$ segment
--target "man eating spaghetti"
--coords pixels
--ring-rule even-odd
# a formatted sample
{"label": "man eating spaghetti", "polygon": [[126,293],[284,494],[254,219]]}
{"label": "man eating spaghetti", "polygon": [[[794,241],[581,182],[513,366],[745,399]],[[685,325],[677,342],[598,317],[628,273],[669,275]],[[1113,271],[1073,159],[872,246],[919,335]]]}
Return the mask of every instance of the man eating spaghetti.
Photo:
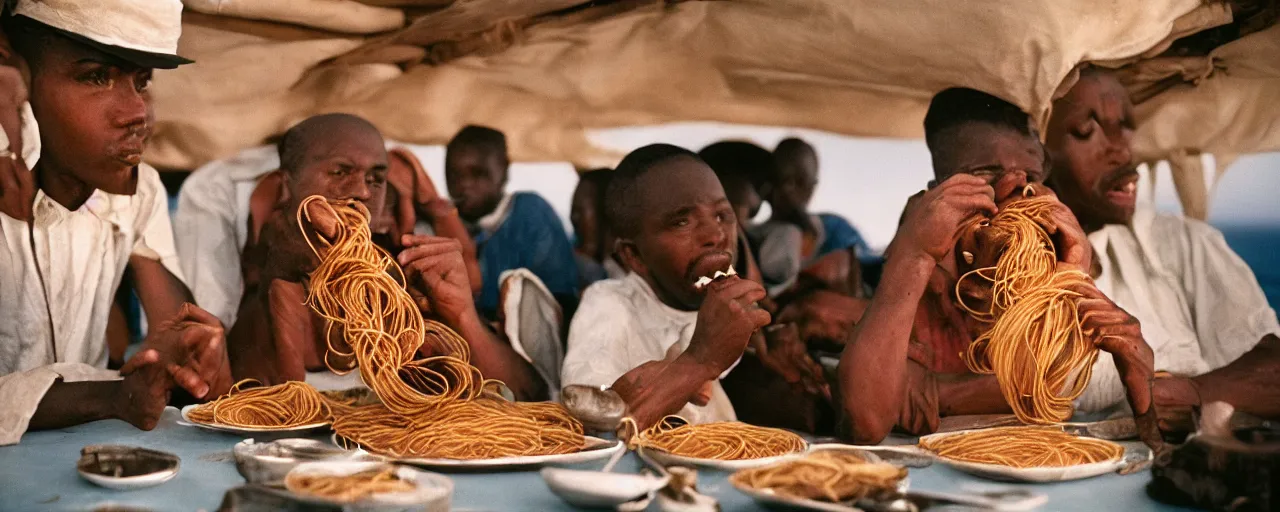
{"label": "man eating spaghetti", "polygon": [[[238,319],[229,338],[235,378],[255,378],[267,384],[303,379],[322,387],[348,387],[358,382],[336,382],[327,370],[325,354],[328,346],[324,322],[305,305],[306,292],[301,284],[320,261],[297,223],[297,213],[304,199],[317,194],[331,200],[352,200],[362,202],[374,223],[381,218],[387,197],[387,153],[381,133],[368,122],[352,115],[334,114],[310,118],[286,132],[279,146],[281,168],[285,183],[286,201],[267,218],[257,239],[246,250],[244,265],[246,289]],[[398,241],[398,262],[404,269],[409,291],[423,311],[460,334],[471,345],[472,363],[488,377],[501,380],[521,399],[536,399],[545,395],[545,386],[529,364],[483,322],[477,313],[461,243],[455,239],[405,233]],[[312,225],[320,235],[333,234],[336,219],[323,217],[323,212],[312,211]],[[312,237],[316,247],[324,246]]]}
{"label": "man eating spaghetti", "polygon": [[[925,121],[926,139],[932,154],[937,185],[909,200],[900,228],[886,255],[887,259],[881,285],[854,331],[840,362],[840,382],[851,435],[858,442],[878,442],[896,426],[918,435],[935,431],[941,415],[1008,413],[1011,409],[995,376],[970,374],[959,355],[991,325],[973,318],[955,299],[957,278],[971,268],[993,265],[998,252],[972,240],[960,240],[969,250],[956,251],[963,227],[975,216],[993,217],[1009,200],[1031,192],[1052,198],[1052,193],[1037,183],[1045,178],[1045,154],[1026,114],[1010,103],[978,91],[952,88],[935,96]],[[1081,295],[1076,305],[1085,341],[1113,355],[1145,442],[1154,446],[1160,444],[1151,397],[1152,357],[1133,318],[1086,282],[1071,286],[1067,293]],[[1053,200],[1051,213],[1042,226],[1052,237],[1057,254],[1057,272],[1088,270],[1091,256],[1082,231],[1065,207]],[[960,299],[975,310],[991,301],[990,287],[960,287]]]}
{"label": "man eating spaghetti", "polygon": [[[696,424],[736,419],[734,411],[718,380],[741,357],[753,333],[770,322],[770,314],[754,305],[767,295],[759,283],[728,274],[736,255],[738,229],[735,214],[714,172],[692,152],[671,145],[655,144],[633,151],[618,166],[606,194],[607,219],[618,238],[617,252],[632,273],[624,278],[601,281],[588,288],[570,328],[568,346],[562,373],[562,384],[612,388],[622,397],[640,428],[646,428],[667,415],[677,413]],[[700,287],[696,283],[705,277],[711,280]]]}

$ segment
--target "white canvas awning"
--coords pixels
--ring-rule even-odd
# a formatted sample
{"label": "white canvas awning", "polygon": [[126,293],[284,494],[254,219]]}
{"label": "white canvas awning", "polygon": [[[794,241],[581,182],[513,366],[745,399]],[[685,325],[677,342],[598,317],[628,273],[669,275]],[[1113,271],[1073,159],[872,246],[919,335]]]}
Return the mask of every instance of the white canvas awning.
{"label": "white canvas awning", "polygon": [[516,160],[568,160],[582,165],[611,164],[619,157],[590,146],[586,129],[696,120],[802,127],[860,136],[921,137],[924,110],[934,92],[956,85],[981,89],[1013,101],[1043,123],[1055,93],[1074,80],[1073,69],[1086,60],[1124,66],[1126,84],[1149,95],[1140,105],[1136,149],[1145,161],[1201,152],[1236,154],[1280,149],[1278,32],[1276,26],[1221,46],[1206,57],[1157,58],[1174,39],[1232,21],[1228,5],[1197,0],[965,2],[942,0],[745,0],[662,2],[635,0],[362,0],[187,0],[181,52],[198,63],[157,74],[153,89],[158,127],[147,158],[162,167],[189,169],[278,135],[296,121],[320,112],[345,111],[368,117],[393,140],[440,144],[466,123],[490,125],[506,131]]}

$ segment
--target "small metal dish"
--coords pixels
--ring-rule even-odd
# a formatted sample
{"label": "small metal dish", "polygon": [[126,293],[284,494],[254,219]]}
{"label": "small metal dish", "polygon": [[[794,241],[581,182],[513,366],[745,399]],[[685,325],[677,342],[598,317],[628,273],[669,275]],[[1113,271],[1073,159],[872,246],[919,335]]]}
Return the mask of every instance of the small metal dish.
{"label": "small metal dish", "polygon": [[360,460],[373,460],[372,457],[356,452],[348,451],[324,442],[305,438],[288,438],[260,444],[251,438],[234,445],[233,452],[238,472],[251,484],[270,484],[282,482],[286,474],[301,463],[331,460],[345,461]]}
{"label": "small metal dish", "polygon": [[120,490],[131,490],[155,486],[168,481],[178,474],[180,466],[180,458],[174,454],[143,448],[124,445],[90,445],[83,448],[77,464],[78,474],[90,482],[103,487]]}

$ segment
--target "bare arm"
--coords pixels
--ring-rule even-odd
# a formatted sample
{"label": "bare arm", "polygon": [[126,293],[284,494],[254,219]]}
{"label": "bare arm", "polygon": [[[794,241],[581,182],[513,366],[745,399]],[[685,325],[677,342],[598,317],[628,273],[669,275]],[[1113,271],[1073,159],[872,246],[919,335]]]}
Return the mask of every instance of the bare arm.
{"label": "bare arm", "polygon": [[170,272],[160,261],[141,256],[134,255],[129,258],[129,268],[133,277],[134,285],[143,309],[146,314],[150,330],[156,329],[160,323],[173,318],[179,314],[184,303],[194,302],[193,296],[184,283]]}
{"label": "bare arm", "polygon": [[113,406],[120,385],[120,381],[87,381],[70,383],[59,381],[53,384],[45,394],[29,423],[29,430],[43,430],[61,428],[116,417],[116,412]]}
{"label": "bare arm", "polygon": [[992,216],[996,211],[993,189],[982,178],[962,174],[953,176],[909,204],[902,223],[888,251],[882,283],[844,349],[839,368],[842,404],[850,422],[852,438],[858,442],[873,443],[881,441],[898,422],[907,383],[907,353],[915,315],[929,278],[938,262],[953,251],[965,220],[981,212]]}
{"label": "bare arm", "polygon": [[915,314],[935,262],[926,256],[891,258],[886,262],[882,283],[852,335],[842,354],[838,370],[843,406],[850,420],[853,441],[863,443],[880,442],[896,424],[901,410],[906,381],[907,352]]}
{"label": "bare arm", "polygon": [[455,321],[445,323],[467,340],[471,350],[471,361],[486,377],[501,380],[508,386],[518,399],[523,401],[545,399],[547,395],[546,385],[536,373],[532,365],[521,357],[510,344],[496,335],[472,308],[470,313]]}
{"label": "bare arm", "polygon": [[641,429],[651,426],[666,416],[677,412],[693,399],[707,382],[717,378],[718,374],[687,352],[672,361],[650,361],[626,373],[612,385],[612,389],[618,393],[628,405],[628,412]]}
{"label": "bare arm", "polygon": [[545,385],[530,363],[522,358],[509,343],[499,337],[486,325],[477,312],[471,291],[471,284],[463,257],[462,244],[454,239],[413,235],[405,235],[401,241],[406,248],[397,258],[405,270],[411,294],[424,314],[434,315],[464,338],[470,346],[472,362],[486,377],[502,380],[519,399],[534,399],[546,396]]}
{"label": "bare arm", "polygon": [[[1267,335],[1254,348],[1226,366],[1202,375],[1190,378],[1183,377],[1159,378],[1154,381],[1154,393],[1157,405],[1162,415],[1217,401],[1223,401],[1231,404],[1238,410],[1269,419],[1280,419],[1280,384],[1275,377],[1280,371],[1280,340],[1274,335]],[[1173,425],[1161,425],[1167,429]]]}

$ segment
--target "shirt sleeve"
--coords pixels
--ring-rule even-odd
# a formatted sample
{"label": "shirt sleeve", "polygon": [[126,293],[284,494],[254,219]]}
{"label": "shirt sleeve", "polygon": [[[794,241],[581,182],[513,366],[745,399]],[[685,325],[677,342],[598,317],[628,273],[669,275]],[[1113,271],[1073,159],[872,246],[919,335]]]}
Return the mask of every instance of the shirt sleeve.
{"label": "shirt sleeve", "polygon": [[156,170],[144,164],[139,166],[139,180],[137,198],[141,201],[136,229],[138,235],[132,251],[133,255],[160,261],[169,272],[185,283],[174,241],[174,236],[168,208],[168,196]]}
{"label": "shirt sleeve", "polygon": [[775,223],[761,228],[757,253],[757,264],[771,296],[776,295],[790,286],[800,273],[802,263],[801,261],[800,248],[803,241],[803,234],[799,228],[788,224]]}
{"label": "shirt sleeve", "polygon": [[57,363],[25,371],[14,373],[0,377],[0,446],[17,444],[22,436],[28,429],[30,421],[47,391],[56,381],[71,382],[102,380],[116,380],[120,375],[116,372],[78,363]]}
{"label": "shirt sleeve", "polygon": [[195,171],[184,183],[178,198],[178,206],[173,218],[176,247],[183,273],[198,305],[216,316],[229,328],[234,324],[244,286],[241,270],[240,246],[236,236],[235,215],[236,196],[233,183],[228,179],[221,179],[215,169]]}
{"label": "shirt sleeve", "polygon": [[[1187,248],[1183,255],[1181,273],[1202,354],[1212,368],[1219,368],[1228,364],[1250,350],[1264,337],[1271,334],[1280,336],[1280,329],[1275,311],[1271,308],[1252,270],[1227,244],[1221,232],[1205,223],[1190,219],[1183,219],[1181,238],[1185,239]],[[1166,241],[1172,237],[1161,237]]]}
{"label": "shirt sleeve", "polygon": [[609,287],[616,286],[616,282],[604,281],[588,288],[584,294],[581,304],[571,323],[568,336],[568,345],[561,375],[562,385],[610,386],[620,377],[633,368],[627,350],[635,330],[630,311],[622,297]]}

